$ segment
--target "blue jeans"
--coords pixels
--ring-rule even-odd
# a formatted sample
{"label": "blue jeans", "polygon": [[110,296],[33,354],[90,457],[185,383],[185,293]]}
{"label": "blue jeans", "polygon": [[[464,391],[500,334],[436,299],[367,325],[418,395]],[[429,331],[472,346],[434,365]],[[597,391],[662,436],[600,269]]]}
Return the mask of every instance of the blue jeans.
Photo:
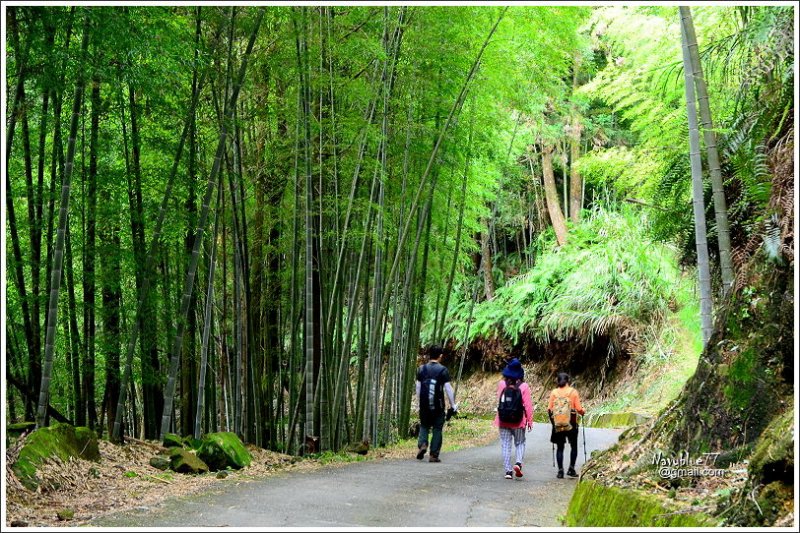
{"label": "blue jeans", "polygon": [[429,448],[430,456],[434,457],[438,457],[442,444],[442,430],[445,420],[445,412],[440,413],[442,414],[434,415],[430,421],[420,415],[420,428],[418,442],[418,447],[428,446],[428,439],[429,433],[432,428],[432,435]]}

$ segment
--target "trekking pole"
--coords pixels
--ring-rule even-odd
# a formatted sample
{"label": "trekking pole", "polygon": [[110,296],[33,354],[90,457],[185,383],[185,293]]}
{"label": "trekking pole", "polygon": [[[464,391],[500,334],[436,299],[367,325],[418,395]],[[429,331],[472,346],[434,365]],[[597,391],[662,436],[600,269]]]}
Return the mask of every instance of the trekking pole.
{"label": "trekking pole", "polygon": [[584,463],[588,462],[587,461],[586,443],[585,428],[585,417],[583,414],[581,417],[581,423],[583,430],[584,450]]}
{"label": "trekking pole", "polygon": [[554,443],[551,443],[552,450],[553,464],[554,469],[556,465],[555,462],[555,447]]}

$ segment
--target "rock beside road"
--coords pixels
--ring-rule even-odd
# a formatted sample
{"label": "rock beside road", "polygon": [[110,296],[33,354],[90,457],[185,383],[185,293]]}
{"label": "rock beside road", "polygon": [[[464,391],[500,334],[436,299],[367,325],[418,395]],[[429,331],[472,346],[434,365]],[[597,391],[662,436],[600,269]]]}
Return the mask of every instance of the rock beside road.
{"label": "rock beside road", "polygon": [[41,482],[37,474],[37,469],[50,459],[58,459],[66,463],[73,457],[97,462],[100,458],[97,434],[93,431],[86,427],[75,427],[69,424],[55,423],[53,425],[35,430],[27,436],[16,460],[10,467],[24,487],[35,491]]}
{"label": "rock beside road", "polygon": [[208,472],[209,468],[207,464],[202,460],[192,451],[178,449],[170,456],[170,466],[173,471],[186,474],[198,474]]}
{"label": "rock beside road", "polygon": [[236,434],[231,432],[219,432],[205,435],[197,452],[198,457],[202,459],[209,467],[212,471],[222,470],[226,468],[239,469],[249,465],[252,460],[251,455]]}

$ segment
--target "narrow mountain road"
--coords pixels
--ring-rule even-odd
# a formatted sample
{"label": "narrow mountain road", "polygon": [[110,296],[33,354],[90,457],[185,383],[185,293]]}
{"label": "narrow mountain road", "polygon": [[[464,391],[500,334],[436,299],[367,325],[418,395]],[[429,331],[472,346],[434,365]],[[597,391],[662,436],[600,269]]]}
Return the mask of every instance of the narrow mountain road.
{"label": "narrow mountain road", "polygon": [[[505,480],[498,440],[488,446],[441,454],[442,463],[430,463],[425,459],[366,461],[301,473],[282,473],[267,479],[222,488],[209,493],[165,501],[156,508],[145,511],[130,511],[97,519],[89,525],[98,526],[175,527],[182,526],[345,527],[364,526],[429,527],[512,526],[558,526],[578,480],[556,478],[549,438],[550,425],[536,424],[533,431],[527,434],[527,450],[522,479]],[[586,428],[587,451],[606,448],[615,443],[620,432],[616,430]],[[581,435],[578,468],[584,463],[583,440]],[[564,451],[568,461],[569,445]]]}

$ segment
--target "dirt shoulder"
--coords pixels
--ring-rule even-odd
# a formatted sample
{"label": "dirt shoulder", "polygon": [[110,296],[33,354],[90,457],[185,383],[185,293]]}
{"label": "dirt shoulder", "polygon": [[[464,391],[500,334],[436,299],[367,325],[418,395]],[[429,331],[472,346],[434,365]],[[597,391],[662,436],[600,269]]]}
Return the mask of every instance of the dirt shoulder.
{"label": "dirt shoulder", "polygon": [[[104,440],[99,443],[101,459],[98,463],[74,458],[68,462],[54,461],[41,468],[39,474],[44,481],[36,492],[23,488],[8,467],[6,471],[6,526],[79,526],[105,514],[140,508],[149,508],[169,498],[205,492],[219,486],[265,478],[279,472],[292,471],[310,471],[324,466],[359,461],[370,461],[414,456],[416,452],[416,440],[406,439],[385,448],[370,449],[366,455],[343,452],[338,454],[328,453],[310,458],[296,457],[248,446],[253,458],[251,465],[241,470],[228,472],[223,480],[215,471],[198,475],[186,475],[168,471],[160,471],[149,464],[149,459],[164,450],[158,442],[142,441],[131,441],[120,447]],[[452,420],[446,427],[443,452],[488,444],[497,435],[489,419],[471,416]]]}

